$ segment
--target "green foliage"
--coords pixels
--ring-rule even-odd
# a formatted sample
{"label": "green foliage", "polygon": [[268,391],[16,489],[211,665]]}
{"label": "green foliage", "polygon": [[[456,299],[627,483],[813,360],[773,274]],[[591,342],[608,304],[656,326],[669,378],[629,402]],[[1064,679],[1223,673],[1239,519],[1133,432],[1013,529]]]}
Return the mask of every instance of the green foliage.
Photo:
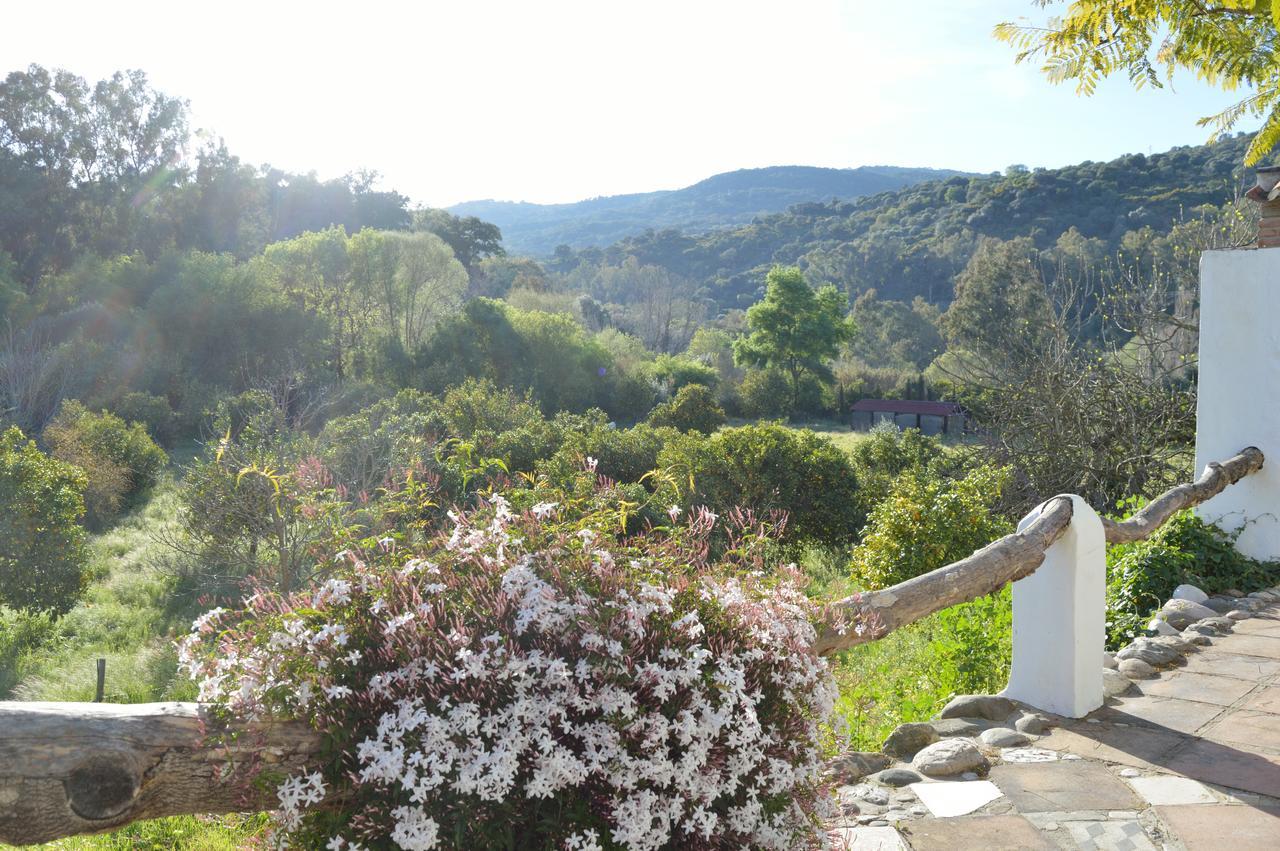
{"label": "green foliage", "polygon": [[806,430],[794,430],[772,423],[725,429],[707,438],[695,433],[674,437],[659,454],[659,465],[686,507],[706,505],[720,512],[738,505],[761,513],[784,512],[787,518],[784,541],[790,544],[811,541],[834,546],[853,542],[864,518],[855,506],[856,477],[847,455],[828,440]]}
{"label": "green foliage", "polygon": [[20,680],[23,672],[21,666],[24,655],[46,643],[55,635],[56,619],[47,611],[22,611],[0,606],[0,699],[7,699],[13,688]]}
{"label": "green foliage", "polygon": [[171,448],[178,436],[178,423],[176,414],[165,397],[138,391],[131,391],[110,402],[106,407],[115,415],[126,422],[143,424],[152,438],[162,447]]}
{"label": "green foliage", "polygon": [[1018,62],[1033,58],[1043,61],[1043,70],[1052,83],[1075,80],[1078,93],[1093,94],[1101,80],[1114,74],[1125,74],[1135,87],[1163,87],[1162,76],[1171,82],[1175,69],[1186,69],[1198,78],[1228,91],[1245,90],[1251,94],[1222,112],[1199,121],[1215,128],[1215,137],[1226,132],[1247,116],[1264,118],[1263,125],[1244,158],[1248,165],[1258,161],[1280,141],[1280,70],[1273,58],[1280,8],[1269,0],[1230,0],[1212,5],[1193,0],[1141,0],[1120,3],[1113,0],[1071,0],[1063,16],[1054,18],[1047,27],[1002,23],[995,28],[995,37],[1019,47]]}
{"label": "green foliage", "polygon": [[850,315],[856,329],[848,345],[849,353],[872,367],[890,366],[912,370],[917,372],[927,367],[944,350],[944,343],[938,329],[939,314],[937,309],[919,296],[911,303],[881,299],[874,288],[857,297]]}
{"label": "green foliage", "polygon": [[860,543],[853,551],[851,568],[854,579],[867,588],[883,588],[917,576],[964,557],[1010,530],[1008,522],[992,512],[1008,479],[1007,470],[983,465],[959,479],[950,479],[921,468],[909,469],[895,480],[886,498],[875,506],[870,515]]}
{"label": "green foliage", "polygon": [[1012,650],[1011,628],[1012,620],[1011,594],[1008,586],[999,593],[944,610],[894,632],[882,640],[859,646],[835,657],[832,668],[841,693],[835,708],[848,724],[852,748],[878,751],[889,734],[901,723],[927,721],[957,694],[996,693],[1007,684]]}
{"label": "green foliage", "polygon": [[875,426],[865,439],[856,444],[850,451],[851,462],[856,474],[859,486],[857,500],[864,513],[868,514],[889,496],[898,477],[908,471],[925,471],[945,457],[940,439],[924,435],[917,429],[900,430],[892,424],[886,423]]}
{"label": "green foliage", "polygon": [[724,411],[717,402],[712,392],[705,385],[687,385],[680,389],[673,398],[655,407],[649,414],[648,421],[652,426],[667,426],[683,431],[695,431],[705,434],[710,434],[723,425],[726,419]]}
{"label": "green foliage", "polygon": [[1050,318],[1050,306],[1044,282],[1034,262],[1035,250],[1030,239],[1020,239],[1011,241],[983,240],[956,280],[954,300],[940,321],[950,347],[974,353],[987,360],[997,360],[1014,351],[1041,346]]}
{"label": "green foliage", "polygon": [[840,347],[853,333],[853,324],[844,317],[847,302],[833,287],[827,286],[816,292],[810,288],[799,269],[778,267],[768,272],[765,298],[747,311],[746,319],[750,334],[734,342],[734,356],[739,363],[759,367],[774,367],[786,371],[791,383],[790,410],[799,408],[802,375],[812,375],[828,381],[832,376],[827,363],[836,356]]}
{"label": "green foliage", "polygon": [[0,435],[0,503],[5,509],[0,514],[0,604],[27,611],[51,610],[60,613],[70,609],[84,586],[86,562],[84,535],[79,522],[84,513],[83,493],[86,485],[84,474],[73,466],[45,455],[17,429],[12,427]]}
{"label": "green foliage", "polygon": [[784,374],[776,369],[747,370],[739,389],[742,412],[749,416],[764,419],[773,419],[782,417],[789,412],[788,400],[792,391]]}
{"label": "green foliage", "polygon": [[[1108,646],[1115,648],[1129,643],[1136,635],[1145,634],[1147,624],[1154,612],[1162,606],[1179,584],[1189,583],[1212,595],[1233,588],[1248,593],[1274,584],[1276,564],[1260,562],[1242,555],[1234,546],[1235,537],[1212,524],[1207,523],[1189,510],[1176,515],[1146,540],[1109,547],[1107,555],[1107,624]],[[1140,500],[1130,500],[1127,505],[1134,508],[1140,507]]]}
{"label": "green foliage", "polygon": [[137,505],[154,484],[168,462],[167,454],[149,437],[145,426],[139,422],[128,423],[110,412],[92,413],[77,401],[67,400],[43,435],[54,457],[80,467],[89,478],[85,493],[86,519],[92,528],[101,528],[110,523],[121,511]]}

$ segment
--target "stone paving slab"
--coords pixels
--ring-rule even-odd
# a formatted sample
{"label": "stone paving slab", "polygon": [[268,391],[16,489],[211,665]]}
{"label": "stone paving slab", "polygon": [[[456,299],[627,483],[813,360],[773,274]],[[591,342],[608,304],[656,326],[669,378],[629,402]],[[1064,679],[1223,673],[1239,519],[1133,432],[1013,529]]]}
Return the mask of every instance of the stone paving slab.
{"label": "stone paving slab", "polygon": [[997,815],[993,816],[971,816],[956,818],[923,819],[912,823],[904,829],[914,851],[1057,851],[1059,846],[1053,844],[1026,819],[1019,815]]}
{"label": "stone paving slab", "polygon": [[910,851],[897,830],[889,826],[878,826],[874,827],[840,828],[830,832],[832,843],[836,851]]}
{"label": "stone paving slab", "polygon": [[1102,810],[1138,810],[1143,805],[1130,788],[1101,764],[1091,761],[1079,760],[1053,763],[1010,765],[998,765],[991,770],[990,778],[1011,801],[1018,812],[1028,813],[1051,811]]}
{"label": "stone paving slab", "polygon": [[1198,672],[1224,677],[1234,677],[1254,683],[1280,675],[1280,660],[1225,651],[1211,647],[1191,655],[1186,666],[1179,671],[1179,675]]}
{"label": "stone paving slab", "polygon": [[1267,795],[1280,795],[1280,757],[1256,753],[1237,747],[1211,741],[1200,740],[1191,742],[1168,759],[1165,770],[1177,773],[1205,782]]}
{"label": "stone paving slab", "polygon": [[1246,709],[1238,709],[1204,729],[1201,733],[1203,738],[1219,742],[1227,742],[1280,751],[1280,715]]}
{"label": "stone paving slab", "polygon": [[1270,686],[1251,696],[1241,704],[1241,708],[1280,715],[1280,686]]}
{"label": "stone paving slab", "polygon": [[998,799],[1002,794],[999,788],[990,781],[977,780],[954,782],[921,782],[908,786],[935,817],[951,817],[967,815]]}
{"label": "stone paving slab", "polygon": [[1117,698],[1114,703],[1094,713],[1091,717],[1104,722],[1129,724],[1137,726],[1154,727],[1192,735],[1224,712],[1223,706],[1212,703],[1151,696]]}
{"label": "stone paving slab", "polygon": [[1071,727],[1055,729],[1051,734],[1036,743],[1037,747],[1078,755],[1085,758],[1123,764],[1141,769],[1159,769],[1173,752],[1186,744],[1186,737],[1172,731],[1134,727],[1120,728],[1098,725],[1079,724]]}
{"label": "stone paving slab", "polygon": [[1280,809],[1262,808],[1236,805],[1228,806],[1184,805],[1180,806],[1157,807],[1156,812],[1161,821],[1170,828],[1188,851],[1276,851],[1280,846]]}
{"label": "stone paving slab", "polygon": [[1241,655],[1256,656],[1274,660],[1280,660],[1280,635],[1239,633],[1216,640],[1213,646],[1225,652]]}
{"label": "stone paving slab", "polygon": [[1071,838],[1073,846],[1081,851],[1159,851],[1147,836],[1140,823],[1136,819],[1120,821],[1074,821],[1063,825]]}
{"label": "stone paving slab", "polygon": [[1128,783],[1143,800],[1152,805],[1214,804],[1219,802],[1207,787],[1195,780],[1177,776],[1157,775],[1129,779]]}
{"label": "stone paving slab", "polygon": [[1213,704],[1220,706],[1230,706],[1256,687],[1256,683],[1252,681],[1188,671],[1180,671],[1174,676],[1165,676],[1153,680],[1139,681],[1137,685],[1143,695],[1169,698]]}

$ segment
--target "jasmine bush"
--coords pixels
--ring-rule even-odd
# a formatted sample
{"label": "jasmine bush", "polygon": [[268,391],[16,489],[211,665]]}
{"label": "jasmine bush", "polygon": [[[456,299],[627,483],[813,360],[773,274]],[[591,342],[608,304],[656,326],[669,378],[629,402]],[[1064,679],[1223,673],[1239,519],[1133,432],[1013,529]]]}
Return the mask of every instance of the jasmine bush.
{"label": "jasmine bush", "polygon": [[[592,500],[528,489],[492,495],[473,511],[450,513],[451,527],[418,547],[392,534],[339,552],[315,588],[286,596],[261,590],[234,611],[215,610],[200,618],[180,647],[181,664],[199,682],[199,697],[240,718],[304,717],[327,737],[326,755],[301,775],[257,778],[278,784],[280,838],[307,847],[650,849],[669,848],[798,848],[820,844],[816,823],[827,797],[818,778],[821,734],[836,697],[827,664],[809,651],[818,613],[801,591],[795,570],[763,571],[769,528],[742,511],[722,521],[705,509],[686,518],[673,506],[666,525],[627,539],[618,532],[633,507],[601,485]],[[713,529],[729,541],[715,564],[707,555]]]}

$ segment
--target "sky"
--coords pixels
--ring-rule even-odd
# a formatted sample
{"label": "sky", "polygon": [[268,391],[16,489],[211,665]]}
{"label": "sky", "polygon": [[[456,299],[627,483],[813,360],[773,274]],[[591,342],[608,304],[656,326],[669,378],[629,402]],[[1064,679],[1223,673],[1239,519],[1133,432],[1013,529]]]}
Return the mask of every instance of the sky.
{"label": "sky", "polygon": [[1123,78],[1108,82],[1091,98],[1048,82],[1034,65],[1015,65],[1015,51],[990,36],[996,22],[1026,17],[1042,22],[1046,14],[1029,0],[772,0],[668,0],[336,2],[227,1],[207,3],[57,0],[8,6],[0,33],[0,72],[35,64],[69,69],[93,82],[123,68],[142,68],[157,89],[189,99],[194,126],[220,136],[242,160],[330,178],[364,168],[381,173],[380,187],[398,189],[419,205],[440,206],[482,198],[552,203],[620,193],[679,188],[714,174],[739,168],[797,164],[836,167],[889,164],[990,172],[1014,164],[1051,167],[1204,142],[1208,134],[1195,119],[1221,110],[1236,98],[1181,76],[1172,88],[1134,92]]}

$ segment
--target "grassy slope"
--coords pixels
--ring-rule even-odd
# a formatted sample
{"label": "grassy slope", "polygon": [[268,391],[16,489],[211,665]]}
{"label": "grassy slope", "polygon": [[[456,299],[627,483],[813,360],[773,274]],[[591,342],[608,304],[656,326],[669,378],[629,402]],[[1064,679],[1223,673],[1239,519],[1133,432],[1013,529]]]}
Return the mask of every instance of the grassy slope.
{"label": "grassy slope", "polygon": [[[107,658],[105,700],[124,703],[192,698],[192,686],[177,675],[172,637],[188,627],[194,603],[183,599],[177,578],[165,569],[171,551],[155,538],[173,523],[177,508],[176,489],[171,481],[158,486],[150,501],[109,531],[90,538],[92,580],[81,602],[60,621],[49,640],[18,657],[13,674],[18,684],[0,699],[86,701],[94,699],[97,658]],[[252,846],[264,835],[265,816],[177,817],[138,823],[110,834],[70,838],[43,847],[63,849],[186,849],[190,851],[225,851]]]}

